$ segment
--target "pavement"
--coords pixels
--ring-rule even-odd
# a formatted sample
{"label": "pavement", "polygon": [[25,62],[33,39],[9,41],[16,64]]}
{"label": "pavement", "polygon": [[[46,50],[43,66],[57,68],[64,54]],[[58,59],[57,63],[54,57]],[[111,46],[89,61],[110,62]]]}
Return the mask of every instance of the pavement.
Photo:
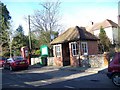
{"label": "pavement", "polygon": [[43,70],[52,70],[50,69],[55,70],[63,70],[67,71],[65,70],[69,71],[73,71],[84,72],[97,73],[107,73],[107,66],[101,67],[89,67],[91,68],[85,67],[79,67],[65,66],[62,67],[58,66],[42,66],[39,64],[35,64],[37,65],[31,65],[30,68],[39,68]]}

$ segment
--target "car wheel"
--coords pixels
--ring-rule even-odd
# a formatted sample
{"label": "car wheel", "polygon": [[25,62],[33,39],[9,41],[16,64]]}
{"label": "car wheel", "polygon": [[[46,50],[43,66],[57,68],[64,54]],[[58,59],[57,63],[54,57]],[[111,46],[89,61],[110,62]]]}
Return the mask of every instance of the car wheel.
{"label": "car wheel", "polygon": [[3,69],[6,69],[5,66],[6,65],[3,65]]}
{"label": "car wheel", "polygon": [[9,70],[12,71],[13,71],[13,69],[10,65],[9,67]]}
{"label": "car wheel", "polygon": [[112,81],[115,85],[120,87],[120,73],[117,73],[112,76]]}
{"label": "car wheel", "polygon": [[28,70],[28,67],[26,67],[25,70]]}

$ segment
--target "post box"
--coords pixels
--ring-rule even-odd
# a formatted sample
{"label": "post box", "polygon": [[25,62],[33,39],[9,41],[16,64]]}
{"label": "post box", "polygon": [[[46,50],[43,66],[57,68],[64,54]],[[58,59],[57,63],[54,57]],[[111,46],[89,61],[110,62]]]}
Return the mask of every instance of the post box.
{"label": "post box", "polygon": [[27,59],[27,60],[30,65],[31,59],[28,51],[28,47],[21,47],[21,55],[22,57]]}

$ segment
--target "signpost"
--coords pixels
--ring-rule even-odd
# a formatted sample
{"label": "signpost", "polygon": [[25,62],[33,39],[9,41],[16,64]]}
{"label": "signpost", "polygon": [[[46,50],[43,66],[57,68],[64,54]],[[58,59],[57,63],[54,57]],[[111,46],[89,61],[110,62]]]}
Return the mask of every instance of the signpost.
{"label": "signpost", "polygon": [[41,58],[41,62],[40,63],[41,65],[45,65],[46,66],[47,65],[47,61],[48,51],[48,46],[46,45],[42,45],[41,47],[40,45]]}
{"label": "signpost", "polygon": [[43,45],[40,47],[41,55],[42,56],[48,56],[48,46],[47,45]]}

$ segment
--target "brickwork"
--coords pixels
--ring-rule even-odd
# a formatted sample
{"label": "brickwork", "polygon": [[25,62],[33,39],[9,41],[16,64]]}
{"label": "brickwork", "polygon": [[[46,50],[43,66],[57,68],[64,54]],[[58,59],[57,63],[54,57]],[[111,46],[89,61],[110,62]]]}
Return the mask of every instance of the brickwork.
{"label": "brickwork", "polygon": [[54,57],[54,65],[57,66],[63,66],[63,64],[62,57]]}
{"label": "brickwork", "polygon": [[[68,63],[65,65],[69,65],[68,62],[70,62],[70,65],[73,66],[80,66],[82,61],[80,61],[79,56],[80,55],[77,55],[73,56],[72,52],[71,43],[66,43],[68,44],[62,44],[61,47],[62,54],[61,52],[61,57],[56,57],[54,54],[54,61],[55,65],[60,66],[64,66],[64,63]],[[88,48],[88,54],[91,55],[97,55],[98,53],[98,48],[97,41],[84,41],[87,42]],[[81,42],[79,41],[77,41],[78,47],[79,48],[80,47],[79,43]],[[81,54],[83,54],[82,52]]]}
{"label": "brickwork", "polygon": [[[83,60],[83,62],[80,58],[79,60],[79,55],[75,56],[72,55],[71,43],[70,45],[69,43],[70,55],[70,62],[71,66],[82,66],[82,63],[86,63],[84,62],[88,63],[88,61],[87,60]],[[87,41],[88,47],[88,54],[91,55],[97,55],[98,53],[98,45],[96,41]],[[77,42],[78,44],[79,47],[79,41]],[[83,55],[82,51],[81,54]],[[80,48],[80,50],[81,50],[81,49]],[[79,63],[80,63],[80,64],[79,65]],[[85,66],[86,66],[86,65],[85,64]],[[88,66],[88,65],[87,64],[87,66]]]}
{"label": "brickwork", "polygon": [[89,55],[94,55],[98,54],[98,43],[95,41],[88,41],[88,51]]}
{"label": "brickwork", "polygon": [[73,66],[79,66],[79,61],[78,56],[73,56],[72,52],[71,43],[69,43],[70,56],[70,65]]}

